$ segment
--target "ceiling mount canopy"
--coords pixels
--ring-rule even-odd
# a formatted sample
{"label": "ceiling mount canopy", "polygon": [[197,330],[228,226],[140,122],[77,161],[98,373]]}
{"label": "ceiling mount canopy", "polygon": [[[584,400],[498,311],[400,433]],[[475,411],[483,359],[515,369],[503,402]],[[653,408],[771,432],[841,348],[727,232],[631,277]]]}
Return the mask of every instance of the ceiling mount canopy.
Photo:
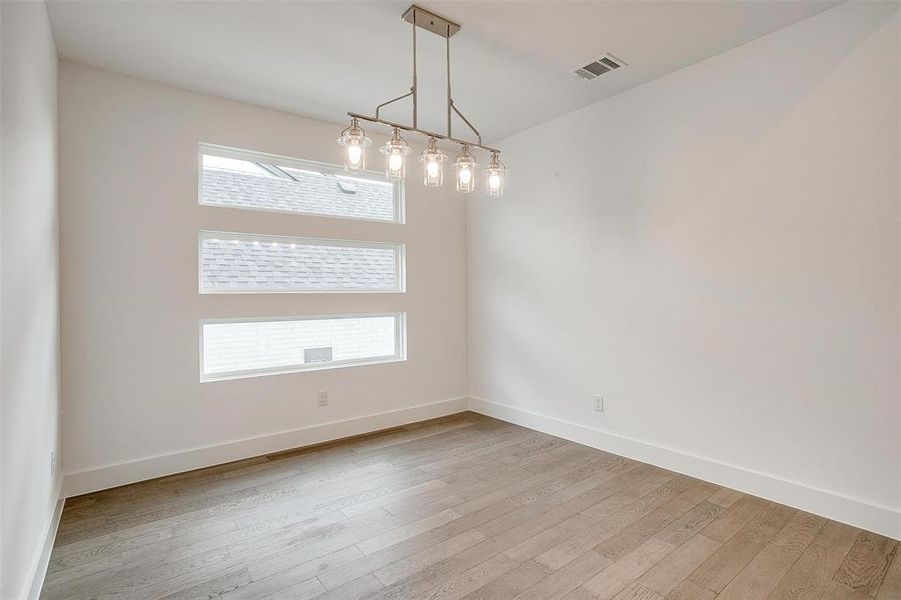
{"label": "ceiling mount canopy", "polygon": [[423,28],[442,37],[449,38],[455,34],[461,29],[460,25],[423,8],[419,7],[414,4],[409,7],[402,15],[402,19],[409,23]]}
{"label": "ceiling mount canopy", "polygon": [[[443,172],[445,157],[438,148],[436,143],[440,140],[458,144],[461,148],[460,153],[454,163],[457,177],[457,190],[467,194],[475,189],[473,169],[477,166],[471,151],[475,148],[490,153],[491,161],[487,171],[489,196],[500,196],[503,189],[502,180],[506,171],[499,159],[500,150],[483,145],[480,133],[456,106],[451,93],[450,60],[450,38],[461,29],[460,25],[414,4],[403,13],[402,19],[412,25],[412,83],[409,92],[378,105],[373,116],[349,112],[351,125],[342,131],[337,143],[345,148],[345,169],[359,171],[365,170],[365,148],[372,143],[358,122],[363,121],[384,125],[393,129],[391,140],[379,150],[386,156],[386,176],[390,179],[403,179],[405,171],[405,162],[409,147],[400,135],[401,131],[419,134],[428,137],[428,147],[421,157],[424,167],[424,182],[427,187],[438,187],[443,181]],[[416,37],[418,27],[445,38],[447,79],[446,110],[447,129],[445,134],[419,129],[418,123],[417,47]],[[381,118],[380,112],[383,107],[407,98],[412,98],[412,116],[410,126]],[[467,141],[453,137],[453,118],[456,114],[475,136],[476,141]]]}

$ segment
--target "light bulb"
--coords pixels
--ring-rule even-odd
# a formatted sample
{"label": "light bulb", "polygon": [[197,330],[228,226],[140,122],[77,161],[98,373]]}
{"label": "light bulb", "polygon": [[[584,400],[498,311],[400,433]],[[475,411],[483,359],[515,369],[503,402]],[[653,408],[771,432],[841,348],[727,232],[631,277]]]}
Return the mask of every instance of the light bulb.
{"label": "light bulb", "polygon": [[402,154],[396,153],[392,153],[389,158],[388,167],[390,171],[399,171],[403,168],[404,162],[404,158]]}
{"label": "light bulb", "polygon": [[344,163],[345,170],[352,171],[363,171],[365,168],[365,148],[372,144],[372,140],[365,135],[365,131],[360,127],[356,118],[353,118],[350,126],[342,131],[337,143],[346,149]]}
{"label": "light bulb", "polygon": [[349,164],[355,166],[359,165],[361,161],[362,157],[362,149],[358,142],[352,141],[347,147],[347,155]]}
{"label": "light bulb", "polygon": [[493,151],[490,163],[486,172],[488,176],[487,180],[488,186],[488,195],[491,197],[499,197],[503,195],[504,180],[506,167],[499,159],[499,154]]}
{"label": "light bulb", "polygon": [[427,187],[440,187],[443,182],[443,173],[442,162],[446,160],[446,155],[441,152],[437,145],[437,138],[431,137],[427,147],[420,155],[420,160],[423,164],[424,168],[424,185]]}
{"label": "light bulb", "polygon": [[410,148],[400,135],[399,129],[395,127],[392,136],[385,145],[378,150],[386,156],[386,177],[390,180],[399,181],[404,179],[405,175],[405,156],[410,153]]}
{"label": "light bulb", "polygon": [[464,144],[454,164],[457,174],[456,191],[463,193],[471,193],[474,189],[473,169],[477,166],[468,146]]}

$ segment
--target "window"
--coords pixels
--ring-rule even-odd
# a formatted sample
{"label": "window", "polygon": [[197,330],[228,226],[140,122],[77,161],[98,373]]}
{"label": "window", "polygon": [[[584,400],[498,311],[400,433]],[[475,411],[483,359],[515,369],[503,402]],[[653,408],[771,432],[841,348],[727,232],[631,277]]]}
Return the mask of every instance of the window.
{"label": "window", "polygon": [[[253,232],[240,233],[201,229],[198,233],[198,293],[203,294],[255,294],[240,301],[245,310],[257,304],[262,315],[267,312],[260,294],[289,293],[352,293],[362,295],[351,304],[361,306],[363,314],[333,314],[326,316],[274,316],[200,320],[200,378],[203,382],[406,360],[405,312],[368,312],[395,309],[377,309],[365,299],[369,293],[405,293],[405,247],[403,243],[269,235]],[[349,176],[338,167],[290,158],[203,144],[198,152],[199,205],[258,211],[254,223],[267,212],[299,213],[366,221],[353,224],[353,231],[372,231],[375,239],[386,239],[385,233],[399,231],[393,224],[403,224],[403,182],[389,182],[380,171]],[[304,223],[305,232],[318,226],[326,221],[317,219]]]}
{"label": "window", "polygon": [[222,320],[206,320],[201,322],[201,379],[206,381],[264,374],[275,374],[330,367],[399,361],[405,359],[404,336],[405,313],[383,314]]}
{"label": "window", "polygon": [[402,197],[402,183],[387,181],[382,173],[345,174],[340,168],[324,164],[208,145],[201,145],[199,204],[256,210],[311,214],[323,216],[399,223],[403,222]]}
{"label": "window", "polygon": [[403,292],[404,270],[404,244],[336,240],[202,231],[200,235],[200,293],[269,292]]}

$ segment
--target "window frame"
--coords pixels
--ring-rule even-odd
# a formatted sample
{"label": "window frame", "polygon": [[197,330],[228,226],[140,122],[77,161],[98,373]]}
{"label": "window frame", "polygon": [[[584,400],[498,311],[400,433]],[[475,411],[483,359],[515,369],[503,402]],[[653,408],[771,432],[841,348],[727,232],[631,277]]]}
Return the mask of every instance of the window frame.
{"label": "window frame", "polygon": [[[281,316],[215,318],[201,319],[199,323],[199,367],[200,383],[295,373],[342,368],[402,362],[407,361],[406,326],[406,311],[381,313],[348,313],[325,315]],[[395,321],[394,331],[395,343],[395,353],[389,356],[369,357],[362,359],[349,359],[324,363],[302,363],[277,367],[269,367],[223,372],[207,375],[204,371],[204,326],[210,324],[268,322],[347,319],[356,318],[375,318],[378,317],[393,317]]]}
{"label": "window frame", "polygon": [[[361,221],[373,223],[382,223],[405,224],[405,188],[402,181],[388,180],[383,171],[366,170],[361,173],[367,177],[362,177],[345,172],[342,166],[327,163],[260,152],[201,142],[198,146],[197,163],[197,201],[198,205],[207,207],[265,212],[322,218]],[[278,167],[282,165],[293,168],[349,179],[375,179],[393,186],[394,219],[390,220],[328,214],[309,211],[295,211],[272,208],[237,206],[203,202],[203,158],[204,154],[220,157],[274,165]]]}
{"label": "window frame", "polygon": [[[220,231],[201,229],[198,232],[197,253],[197,271],[198,293],[202,295],[235,294],[379,294],[406,293],[406,244],[401,242],[384,242],[307,237]],[[395,265],[397,276],[397,287],[393,289],[375,289],[320,288],[314,289],[272,288],[253,290],[232,289],[208,290],[203,289],[203,239],[234,238],[249,240],[268,241],[279,243],[293,243],[324,246],[370,248],[396,248]]]}

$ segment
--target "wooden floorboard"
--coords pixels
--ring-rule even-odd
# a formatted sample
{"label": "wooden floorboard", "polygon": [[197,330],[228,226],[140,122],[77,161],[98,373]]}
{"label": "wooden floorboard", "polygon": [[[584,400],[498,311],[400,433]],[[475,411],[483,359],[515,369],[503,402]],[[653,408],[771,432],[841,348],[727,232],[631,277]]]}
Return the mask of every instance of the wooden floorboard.
{"label": "wooden floorboard", "polygon": [[901,599],[901,552],[897,541],[732,490],[472,413],[464,413],[320,445],[259,457],[67,499],[41,598],[75,600],[91,598],[269,600],[462,600],[644,600],[701,599],[738,600]]}

